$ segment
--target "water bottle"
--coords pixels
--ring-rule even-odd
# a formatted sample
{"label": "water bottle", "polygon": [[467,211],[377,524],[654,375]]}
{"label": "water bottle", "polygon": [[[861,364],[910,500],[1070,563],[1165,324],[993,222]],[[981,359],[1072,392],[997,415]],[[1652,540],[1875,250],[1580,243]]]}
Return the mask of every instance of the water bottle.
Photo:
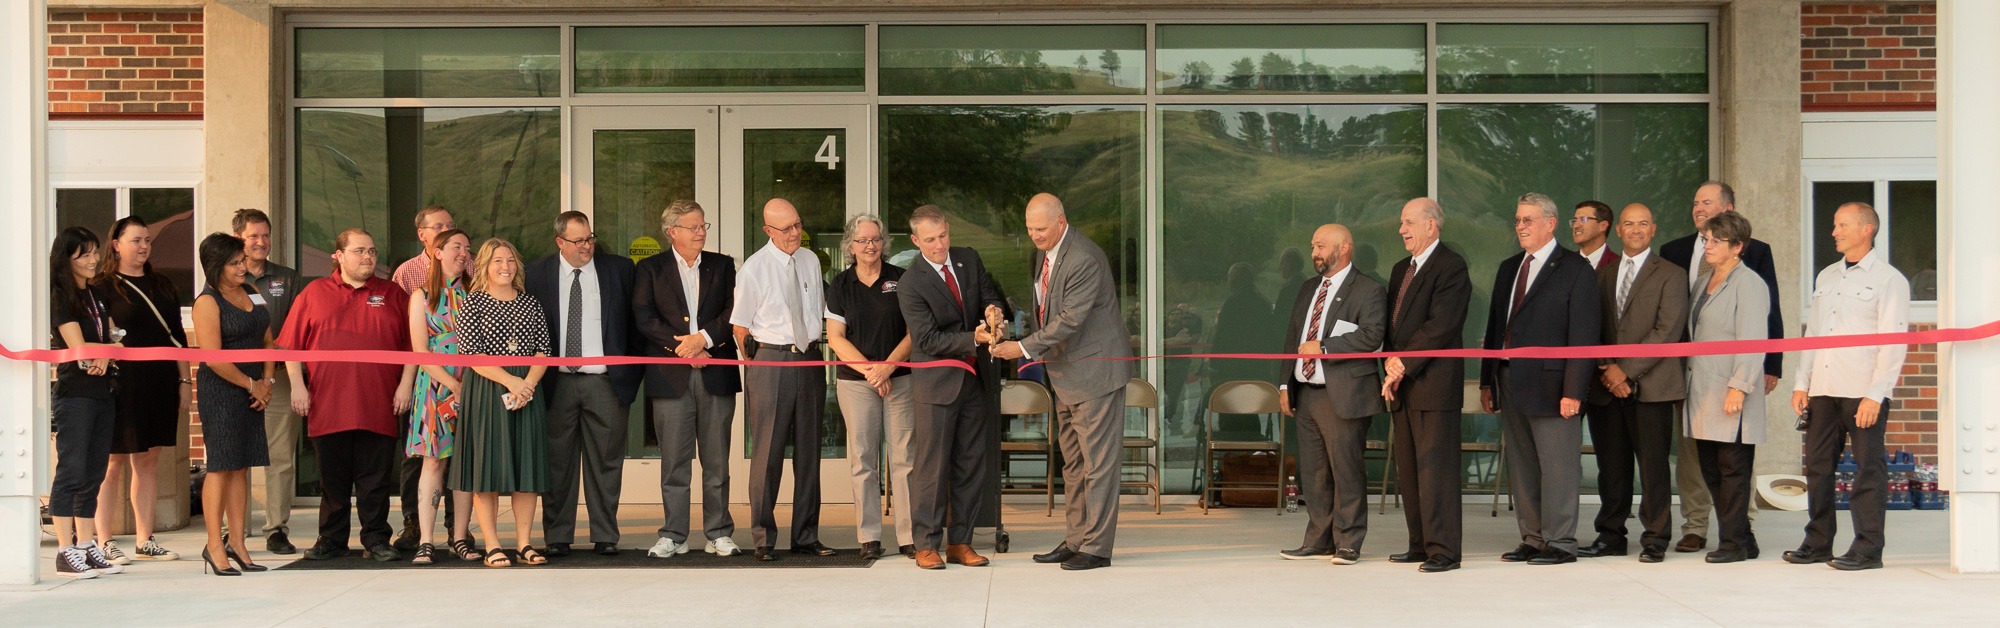
{"label": "water bottle", "polygon": [[1299,490],[1295,476],[1288,476],[1285,488],[1285,512],[1297,513],[1299,509],[1298,499],[1299,495]]}

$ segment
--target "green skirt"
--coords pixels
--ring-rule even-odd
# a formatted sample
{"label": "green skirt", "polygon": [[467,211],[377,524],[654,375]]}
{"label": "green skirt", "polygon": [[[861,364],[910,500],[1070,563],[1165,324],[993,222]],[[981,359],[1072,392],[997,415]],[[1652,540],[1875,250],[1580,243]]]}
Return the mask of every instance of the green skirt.
{"label": "green skirt", "polygon": [[[501,396],[508,392],[505,387],[467,368],[462,387],[462,410],[459,421],[454,454],[449,460],[449,489],[470,492],[545,493],[552,487],[549,465],[545,407],[541,391],[522,409],[510,411],[506,408]],[[529,367],[504,367],[511,374],[524,377]]]}

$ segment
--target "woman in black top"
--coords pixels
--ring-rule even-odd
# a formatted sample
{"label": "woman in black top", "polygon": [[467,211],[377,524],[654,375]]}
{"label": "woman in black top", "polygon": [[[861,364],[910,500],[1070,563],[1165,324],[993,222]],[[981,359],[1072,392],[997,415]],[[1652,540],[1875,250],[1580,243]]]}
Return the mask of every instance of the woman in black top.
{"label": "woman in black top", "polygon": [[[152,537],[157,492],[155,467],[162,449],[177,445],[179,429],[191,399],[192,383],[186,361],[136,361],[121,364],[111,454],[104,490],[99,491],[100,509],[110,509],[116,504],[115,486],[129,468],[132,505],[138,546],[131,558],[143,560],[176,560],[178,555],[159,546]],[[113,324],[129,333],[122,342],[131,347],[187,347],[181,321],[177,288],[169,278],[153,270],[149,262],[153,237],[146,221],[134,215],[117,221],[111,229],[109,250],[93,281],[108,303]],[[115,545],[110,516],[97,519],[98,537],[113,562],[129,561]]]}
{"label": "woman in black top", "polygon": [[[201,392],[197,406],[203,423],[206,471],[202,496],[208,540],[201,557],[219,575],[239,575],[243,571],[263,571],[267,568],[249,561],[244,534],[235,535],[225,547],[222,529],[229,524],[242,531],[251,529],[247,516],[248,468],[269,465],[263,410],[270,401],[275,362],[204,362],[197,375]],[[198,349],[272,349],[269,314],[263,297],[246,283],[245,242],[229,234],[213,233],[202,241],[198,253],[208,287],[196,300],[193,311]],[[241,571],[229,567],[230,560],[240,565]]]}
{"label": "woman in black top", "polygon": [[[82,580],[121,571],[88,536],[94,532],[98,493],[110,454],[117,369],[108,358],[57,363],[53,397],[57,466],[51,488],[49,508],[58,542],[57,575]],[[57,237],[50,255],[52,349],[64,349],[95,345],[117,345],[103,299],[87,280],[95,274],[99,261],[97,236],[83,227],[68,227]]]}
{"label": "woman in black top", "polygon": [[[449,458],[451,489],[472,493],[482,539],[489,549],[484,564],[493,567],[546,564],[547,559],[529,544],[539,495],[551,488],[545,407],[536,387],[546,371],[546,366],[473,367],[461,383],[462,412],[453,456]],[[540,303],[523,289],[524,267],[513,244],[495,237],[483,243],[470,272],[472,286],[458,320],[459,351],[465,355],[526,356],[542,357],[551,354],[551,343]],[[511,557],[499,542],[497,516],[499,494],[508,492],[515,521],[515,553]]]}
{"label": "woman in black top", "polygon": [[[893,485],[892,504],[900,550],[907,555],[915,555],[909,509],[911,457],[910,447],[915,408],[907,368],[884,364],[837,367],[837,398],[847,429],[857,523],[857,534],[864,559],[881,557],[882,483],[878,468],[885,436],[889,446],[890,479]],[[905,361],[911,353],[911,343],[898,301],[897,286],[905,269],[885,263],[888,240],[879,217],[863,215],[848,219],[842,245],[849,266],[834,278],[826,291],[828,344],[841,361]]]}

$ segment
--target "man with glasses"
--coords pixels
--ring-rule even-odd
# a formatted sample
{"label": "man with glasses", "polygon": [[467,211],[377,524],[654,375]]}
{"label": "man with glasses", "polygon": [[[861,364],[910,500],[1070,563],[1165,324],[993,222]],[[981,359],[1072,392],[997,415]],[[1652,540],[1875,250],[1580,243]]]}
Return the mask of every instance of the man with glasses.
{"label": "man with glasses", "polygon": [[[414,219],[417,237],[421,248],[419,254],[402,262],[392,276],[395,284],[403,289],[406,294],[413,294],[424,286],[428,280],[433,238],[439,233],[456,228],[452,216],[442,205],[430,205],[417,210]],[[419,540],[418,523],[418,485],[422,469],[423,456],[404,456],[400,463],[400,480],[399,491],[403,514],[402,527],[394,542],[394,546],[401,551],[415,551]],[[442,499],[443,504],[439,521],[453,521],[453,499]],[[401,421],[402,428],[406,438],[408,421]]]}
{"label": "man with glasses", "polygon": [[[745,368],[747,438],[752,439],[750,494],[754,552],[757,561],[776,561],[774,546],[777,529],[775,510],[787,446],[791,446],[794,475],[790,552],[831,557],[836,551],[820,542],[817,534],[821,496],[818,473],[820,462],[820,430],[826,394],[823,369],[752,365]],[[802,248],[803,222],[797,209],[787,200],[774,198],[763,206],[763,231],[770,240],[744,262],[735,291],[735,306],[730,318],[734,338],[758,361],[818,361],[825,305],[820,259],[810,250]]]}
{"label": "man with glasses", "polygon": [[[692,462],[699,455],[703,474],[702,499],[706,552],[720,556],[737,556],[741,551],[731,538],[735,528],[729,505],[731,424],[742,383],[736,366],[655,364],[645,367],[645,387],[661,452],[660,488],[665,520],[648,555],[663,559],[689,551]],[[736,359],[738,351],[727,320],[733,307],[737,275],[732,257],[703,249],[711,224],[704,222],[705,212],[695,201],[683,199],[670,202],[661,215],[661,229],[671,249],[638,262],[631,304],[633,318],[647,357]]]}
{"label": "man with glasses", "polygon": [[1576,204],[1570,223],[1573,239],[1578,247],[1577,252],[1585,258],[1594,269],[1601,269],[1618,261],[1617,256],[1609,254],[1608,235],[1612,227],[1612,212],[1607,204],[1594,200],[1587,200]]}
{"label": "man with glasses", "polygon": [[[579,463],[590,517],[590,537],[597,555],[616,556],[619,533],[617,515],[630,406],[637,392],[642,372],[638,365],[592,365],[552,369],[547,410],[548,450],[553,490],[542,494],[545,544],[550,557],[568,555],[575,532]],[[636,355],[638,336],[631,320],[634,264],[625,257],[597,252],[589,218],[577,210],[560,213],[554,224],[558,253],[531,262],[526,269],[526,289],[543,307],[545,325],[560,358]]]}

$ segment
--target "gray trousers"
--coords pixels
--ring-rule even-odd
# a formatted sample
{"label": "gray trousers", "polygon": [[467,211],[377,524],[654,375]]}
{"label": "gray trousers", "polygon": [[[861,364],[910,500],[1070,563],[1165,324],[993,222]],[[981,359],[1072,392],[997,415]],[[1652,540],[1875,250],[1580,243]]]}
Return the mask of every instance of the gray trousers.
{"label": "gray trousers", "polygon": [[886,435],[891,480],[893,488],[892,509],[899,545],[913,545],[910,509],[911,444],[915,417],[913,378],[906,375],[890,379],[890,393],[886,398],[864,380],[837,380],[837,395],[847,431],[849,459],[852,475],[858,541],[864,543],[881,541],[882,523],[881,495],[883,486],[879,470]]}
{"label": "gray trousers", "polygon": [[[790,541],[793,548],[819,543],[817,533],[821,495],[819,473],[821,457],[821,423],[825,407],[826,389],[824,368],[745,366],[745,415],[748,437],[752,442],[749,487],[751,525],[755,547],[773,547],[778,528],[774,512],[781,485],[787,445],[792,447],[793,493]],[[819,353],[804,354],[764,347],[754,359],[766,361],[802,361],[819,359]]]}
{"label": "gray trousers", "polygon": [[303,418],[290,409],[290,382],[281,370],[271,388],[271,396],[265,411],[265,434],[269,451],[269,465],[255,472],[262,484],[264,524],[262,529],[267,534],[278,531],[289,533],[289,518],[297,490],[297,473],[296,462],[300,436],[303,430]]}
{"label": "gray trousers", "polygon": [[731,536],[735,527],[729,508],[730,467],[729,463],[731,430],[736,399],[734,395],[719,396],[708,393],[699,369],[693,369],[686,392],[679,398],[651,397],[654,426],[661,448],[661,491],[665,520],[657,535],[686,544],[690,527],[692,463],[699,453],[703,476],[702,499],[705,539],[710,540]]}
{"label": "gray trousers", "polygon": [[1113,554],[1119,505],[1120,463],[1123,453],[1125,390],[1121,387],[1111,393],[1090,399],[1073,402],[1059,398],[1055,400],[1054,411],[1059,427],[1059,446],[1064,459],[1063,469],[1066,525],[1065,542],[1075,551],[1109,559]]}
{"label": "gray trousers", "polygon": [[1327,388],[1302,386],[1297,391],[1298,468],[1299,480],[1309,517],[1303,547],[1331,550],[1341,548],[1360,550],[1367,531],[1367,480],[1364,453],[1366,435],[1372,417],[1350,419],[1337,417]]}
{"label": "gray trousers", "polygon": [[[1710,514],[1714,508],[1713,498],[1708,489],[1699,464],[1696,440],[1686,436],[1684,422],[1678,412],[1674,420],[1676,447],[1675,482],[1680,498],[1680,508],[1684,522],[1681,528],[1683,534],[1691,534],[1705,538],[1709,536]],[[1749,501],[1747,515],[1750,522],[1754,523],[1758,513],[1756,498]],[[1684,413],[1685,403],[1678,403],[1676,408]]]}
{"label": "gray trousers", "polygon": [[1577,526],[1581,464],[1582,417],[1530,416],[1522,414],[1505,392],[1509,375],[1504,366],[1499,372],[1495,393],[1501,408],[1509,477],[1509,490],[1518,496],[1517,520],[1524,543],[1535,547],[1559,549],[1573,554],[1577,548],[1575,532]]}
{"label": "gray trousers", "polygon": [[608,374],[566,374],[558,370],[551,374],[553,388],[547,409],[548,458],[553,489],[541,495],[545,544],[574,542],[579,484],[579,473],[589,516],[590,540],[595,543],[618,543],[620,535],[617,517],[629,420],[629,407],[620,401]]}

